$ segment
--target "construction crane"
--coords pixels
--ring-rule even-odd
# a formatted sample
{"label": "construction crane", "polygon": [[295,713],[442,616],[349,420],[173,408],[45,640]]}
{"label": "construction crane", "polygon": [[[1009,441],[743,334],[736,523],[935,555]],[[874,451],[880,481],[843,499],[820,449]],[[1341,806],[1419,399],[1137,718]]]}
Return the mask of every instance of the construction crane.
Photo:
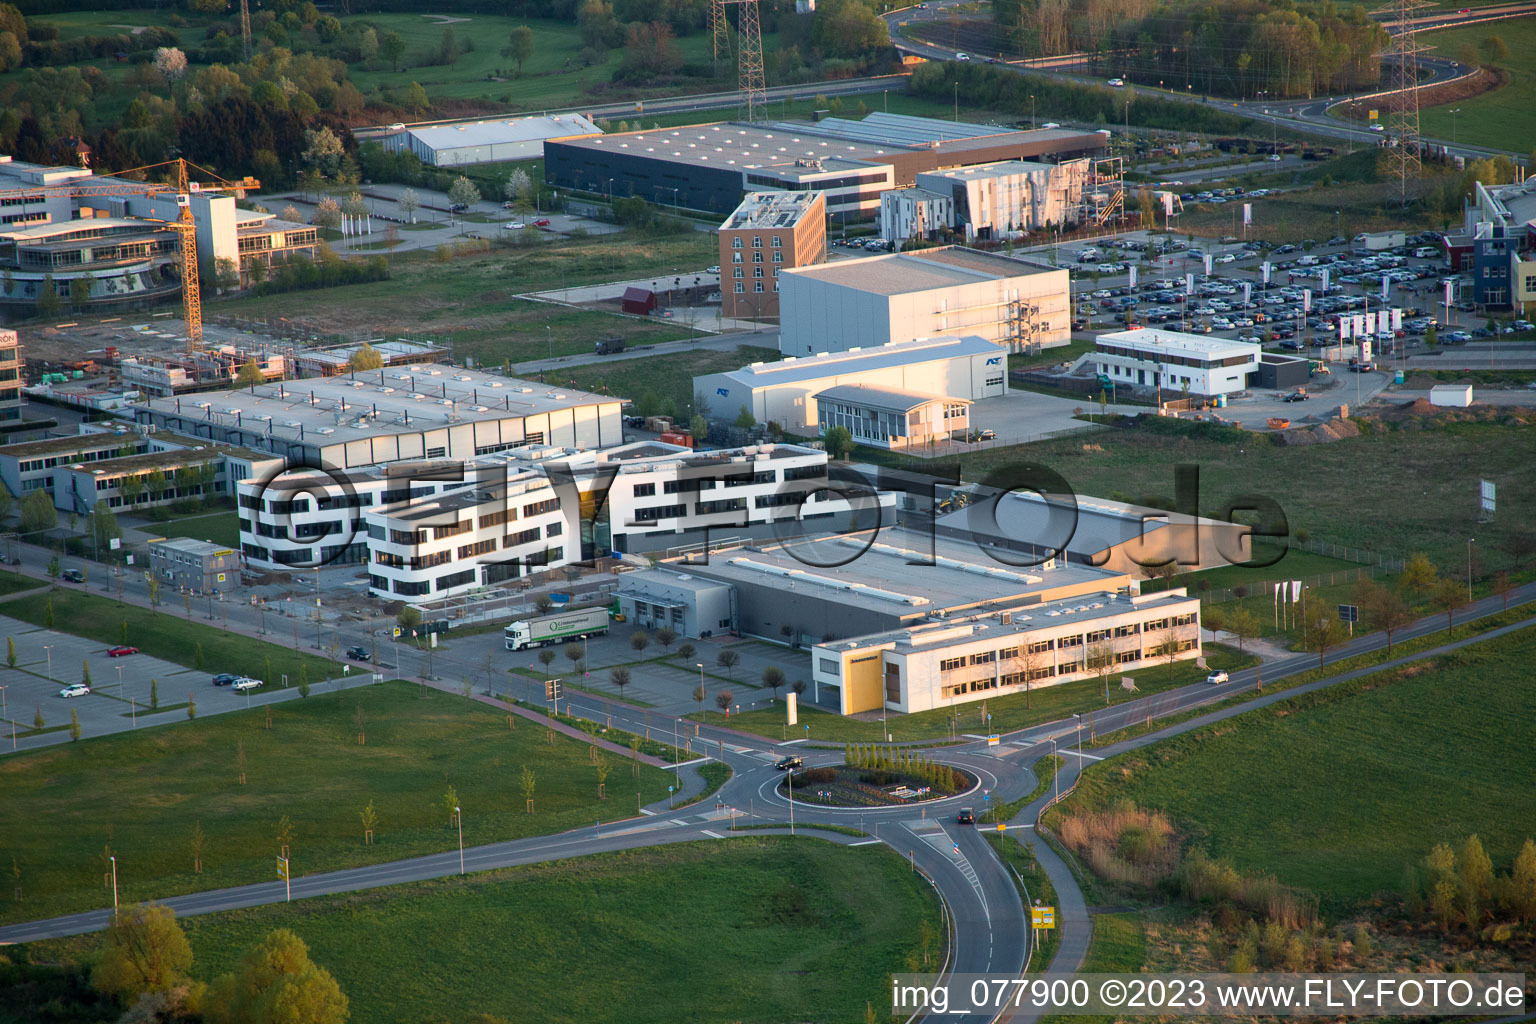
{"label": "construction crane", "polygon": [[[44,194],[66,194],[75,199],[123,196],[175,196],[179,211],[176,221],[164,221],[178,233],[188,352],[200,350],[203,340],[199,276],[196,241],[196,227],[191,208],[191,194],[198,193],[240,194],[261,187],[257,179],[247,176],[237,181],[228,181],[181,158],[165,162],[116,172],[110,176],[89,178],[57,185],[0,191],[0,200],[29,198]],[[170,170],[171,182],[146,182],[123,180],[121,175]],[[188,173],[189,169],[208,176],[208,180],[192,180]]]}

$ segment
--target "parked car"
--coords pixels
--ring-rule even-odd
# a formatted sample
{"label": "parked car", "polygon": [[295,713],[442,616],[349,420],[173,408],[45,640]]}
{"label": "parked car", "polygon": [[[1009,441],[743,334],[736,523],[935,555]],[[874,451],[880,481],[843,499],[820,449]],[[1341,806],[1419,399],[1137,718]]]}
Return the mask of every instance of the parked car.
{"label": "parked car", "polygon": [[1214,670],[1207,675],[1206,680],[1207,684],[1215,685],[1225,683],[1229,681],[1229,675],[1226,671],[1220,670]]}
{"label": "parked car", "polygon": [[222,673],[212,677],[212,685],[216,686],[224,686],[232,684],[241,678],[238,674]]}
{"label": "parked car", "polygon": [[717,275],[721,273],[721,269],[717,264],[716,266],[712,266],[706,269],[706,274]]}
{"label": "parked car", "polygon": [[533,226],[540,228],[546,228],[550,226],[552,222],[547,218],[538,218],[533,221]]}
{"label": "parked car", "polygon": [[790,771],[799,768],[803,766],[803,757],[793,755],[782,758],[775,764],[775,768],[782,771]]}
{"label": "parked car", "polygon": [[262,680],[249,677],[240,677],[231,684],[231,689],[237,693],[245,693],[261,687],[264,684]]}
{"label": "parked car", "polygon": [[82,584],[86,582],[86,577],[84,571],[77,569],[64,569],[61,575],[64,581]]}
{"label": "parked car", "polygon": [[359,645],[351,647],[346,652],[348,658],[356,661],[367,662],[371,660],[371,652],[366,648]]}
{"label": "parked car", "polygon": [[973,808],[969,807],[962,807],[958,813],[957,818],[957,823],[961,825],[974,825],[975,821]]}
{"label": "parked car", "polygon": [[993,440],[997,437],[995,430],[991,429],[983,429],[977,433],[978,439],[984,441]]}
{"label": "parked car", "polygon": [[90,687],[82,683],[77,683],[66,686],[59,691],[60,698],[71,698],[86,695],[92,692]]}
{"label": "parked car", "polygon": [[1301,402],[1309,400],[1310,396],[1303,391],[1294,391],[1283,396],[1283,401],[1287,403]]}
{"label": "parked car", "polygon": [[1124,80],[1119,78],[1110,78],[1106,84],[1111,87],[1117,87],[1115,88],[1123,87],[1125,84]]}
{"label": "parked car", "polygon": [[115,646],[107,650],[107,657],[114,658],[138,654],[140,650],[136,647],[130,646]]}
{"label": "parked car", "polygon": [[969,54],[964,52],[957,52],[955,59],[958,61],[965,62],[971,59]]}
{"label": "parked car", "polygon": [[450,203],[449,211],[455,213],[468,211],[469,207],[468,204],[460,202]]}

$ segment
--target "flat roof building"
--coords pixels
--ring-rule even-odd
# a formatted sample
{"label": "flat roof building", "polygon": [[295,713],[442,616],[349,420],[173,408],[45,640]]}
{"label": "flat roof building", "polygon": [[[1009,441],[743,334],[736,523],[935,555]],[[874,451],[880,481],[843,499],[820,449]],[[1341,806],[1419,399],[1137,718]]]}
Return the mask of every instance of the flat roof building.
{"label": "flat roof building", "polygon": [[152,538],[149,543],[150,572],[164,585],[197,594],[216,594],[236,588],[240,583],[240,566],[237,552],[231,548],[192,538]]}
{"label": "flat roof building", "polygon": [[[1084,158],[1053,163],[1016,160],[924,172],[916,175],[916,186],[923,191],[950,197],[951,219],[947,225],[966,239],[992,240],[1016,238],[1050,224],[1058,225],[1079,222],[1084,210],[1084,201],[1092,176],[1092,161]],[[882,200],[882,234],[892,240],[913,236],[894,234],[885,234],[884,196]]]}
{"label": "flat roof building", "polygon": [[787,269],[821,263],[826,259],[826,202],[822,192],[751,192],[718,229],[722,315],[727,317],[777,320],[779,314],[779,273]]}
{"label": "flat roof building", "polygon": [[829,118],[814,124],[786,122],[725,122],[548,141],[544,145],[546,181],[557,187],[644,199],[726,214],[737,206],[746,191],[825,191],[828,214],[871,214],[879,208],[879,194],[887,188],[912,184],[917,172],[1010,159],[1060,160],[1103,153],[1107,145],[1103,135],[1063,130],[1016,131],[1005,127],[874,112],[861,120]]}
{"label": "flat roof building", "polygon": [[297,464],[347,469],[403,460],[464,459],[529,444],[585,448],[619,444],[622,440],[621,399],[439,364],[419,364],[302,381],[265,383],[248,389],[211,392],[189,397],[153,398],[134,410],[139,422],[193,436],[270,452]]}
{"label": "flat roof building", "polygon": [[731,586],[670,568],[658,567],[621,574],[617,594],[620,611],[638,629],[670,628],[680,636],[697,639],[711,636],[716,632],[727,633],[732,627]]}
{"label": "flat roof building", "polygon": [[846,384],[825,389],[815,394],[820,425],[824,431],[838,426],[847,427],[856,443],[894,450],[901,450],[950,439],[955,432],[968,432],[970,401],[940,395],[862,384]]}
{"label": "flat roof building", "polygon": [[1256,344],[1151,328],[1099,334],[1093,355],[1084,358],[1093,362],[1099,373],[1122,385],[1153,388],[1203,398],[1235,393],[1257,383],[1262,346]]}
{"label": "flat roof building", "polygon": [[[297,373],[304,377],[327,377],[347,373],[351,359],[362,347],[365,342],[312,349],[300,350],[293,355]],[[437,357],[447,355],[449,350],[445,346],[406,339],[370,341],[366,343],[377,353],[387,367],[434,362]]]}
{"label": "flat roof building", "polygon": [[934,393],[971,401],[1007,394],[1006,357],[995,344],[977,337],[917,338],[864,348],[750,364],[740,369],[695,377],[693,392],[704,397],[711,419],[731,421],[746,407],[758,422],[775,422],[791,432],[817,434],[822,430],[815,394],[832,386],[860,384]]}
{"label": "flat roof building", "polygon": [[796,356],[869,347],[919,338],[964,335],[981,337],[1008,351],[1031,351],[1070,344],[1069,274],[1065,270],[1012,257],[953,246],[904,253],[880,255],[788,271],[781,274],[781,353]]}
{"label": "flat roof building", "polygon": [[373,137],[389,152],[413,152],[424,165],[445,167],[504,161],[537,159],[543,155],[545,140],[602,134],[597,125],[582,114],[569,113],[406,127]]}

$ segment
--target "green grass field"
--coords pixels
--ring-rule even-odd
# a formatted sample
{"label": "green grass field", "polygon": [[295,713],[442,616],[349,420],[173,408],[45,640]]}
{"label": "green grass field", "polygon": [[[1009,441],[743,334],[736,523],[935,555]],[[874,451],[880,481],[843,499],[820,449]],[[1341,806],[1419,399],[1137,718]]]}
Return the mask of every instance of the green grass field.
{"label": "green grass field", "polygon": [[[749,836],[617,853],[181,920],[194,950],[193,976],[207,980],[236,966],[240,952],[275,927],[290,927],[309,945],[312,959],[332,972],[350,1000],[351,1024],[394,1024],[405,1021],[463,1022],[482,1012],[518,1024],[674,1024],[679,1021],[810,1022],[841,1024],[864,1019],[864,1007],[888,998],[888,975],[921,960],[921,923],[929,922],[936,956],[942,941],[941,911],[928,885],[885,847],[850,849],[815,838]],[[95,935],[31,946],[32,959],[86,960],[101,940]]]}
{"label": "green grass field", "polygon": [[[1520,522],[1505,517],[1492,524],[1477,525],[1476,495],[1480,477],[1497,482],[1499,502],[1526,509],[1536,503],[1536,482],[1526,470],[1529,426],[1462,424],[1431,430],[1370,433],[1333,443],[1300,447],[1275,447],[1264,436],[1248,434],[1227,439],[1205,435],[1178,436],[1169,425],[1157,425],[1168,432],[1140,429],[1096,433],[1088,450],[1080,436],[1029,444],[1027,458],[1060,472],[1076,493],[1090,495],[1171,493],[1173,464],[1191,464],[1200,467],[1199,507],[1202,515],[1219,515],[1227,502],[1242,494],[1268,495],[1284,509],[1291,532],[1306,528],[1314,539],[1357,547],[1398,558],[1421,550],[1447,572],[1465,571],[1467,537],[1474,537],[1490,571],[1509,567],[1499,545]],[[1026,459],[1023,448],[999,448],[966,455],[959,461],[962,479],[981,479],[988,472]],[[931,462],[910,460],[914,467],[930,468]]]}
{"label": "green grass field", "polygon": [[[599,801],[589,745],[559,736],[549,745],[545,727],[486,707],[460,697],[395,682],[274,705],[270,731],[260,708],[11,756],[0,762],[0,855],[8,866],[15,857],[25,901],[0,901],[0,920],[26,920],[100,907],[112,897],[102,889],[103,849],[117,855],[121,900],[129,902],[272,879],[278,821],[286,814],[293,824],[292,863],[297,876],[452,849],[457,837],[440,802],[451,785],[463,806],[465,844],[476,845],[635,816],[638,801],[665,799],[668,774],[611,755],[606,799]],[[535,814],[527,815],[519,780],[523,764],[536,772]],[[374,844],[365,845],[359,814],[371,800],[378,815]],[[194,872],[193,832],[199,825],[205,836],[202,873]],[[247,784],[236,780],[243,746]],[[359,710],[366,743],[357,744]]]}
{"label": "green grass field", "polygon": [[204,514],[174,518],[164,523],[148,523],[143,526],[144,531],[167,538],[191,538],[236,548],[239,546],[239,516],[233,509]]}
{"label": "green grass field", "polygon": [[[612,393],[635,399],[651,391],[665,404],[670,402],[685,419],[693,403],[692,380],[694,376],[735,369],[753,361],[778,358],[777,350],[744,344],[732,350],[722,351],[707,349],[644,358],[592,363],[555,371],[552,376],[557,382],[573,387],[605,394]],[[750,341],[751,335],[741,335],[742,341]]]}
{"label": "green grass field", "polygon": [[[1003,733],[1043,722],[1070,718],[1073,713],[1084,713],[1083,741],[1088,742],[1092,711],[1105,708],[1104,689],[1097,676],[1089,679],[1038,688],[1026,696],[1023,692],[915,714],[891,716],[883,726],[878,716],[870,721],[846,717],[816,708],[807,701],[799,702],[800,733],[808,726],[811,741],[879,741],[889,732],[896,741],[931,739],[988,732],[987,714],[991,715],[990,730]],[[1118,704],[1202,679],[1204,673],[1190,661],[1180,661],[1170,667],[1165,663],[1134,668],[1133,673],[1138,693],[1121,691],[1119,681],[1123,671],[1116,670],[1108,676],[1110,704]],[[771,707],[731,715],[730,727],[776,739],[783,735],[784,709]],[[1232,670],[1256,663],[1257,659],[1219,645],[1207,645],[1206,656],[1211,667]],[[719,723],[720,715],[691,713],[688,718]]]}
{"label": "green grass field", "polygon": [[1479,834],[1497,866],[1507,863],[1536,820],[1536,748],[1528,741],[1536,722],[1536,692],[1529,684],[1529,666],[1536,657],[1536,630],[1529,629],[1439,659],[1296,698],[1089,768],[1068,806],[1099,807],[1122,797],[1166,812],[1190,842],[1252,874],[1275,873],[1282,882],[1317,893],[1325,911],[1346,908],[1399,885],[1404,867],[1422,857],[1432,845]]}
{"label": "green grass field", "polygon": [[[1533,138],[1529,128],[1531,110],[1536,107],[1536,72],[1528,56],[1536,45],[1536,19],[1518,18],[1478,25],[1428,32],[1418,38],[1434,48],[1432,55],[1460,61],[1462,48],[1468,44],[1478,48],[1489,36],[1501,37],[1512,56],[1491,60],[1479,49],[1479,62],[1498,66],[1510,77],[1506,86],[1465,100],[1421,109],[1419,126],[1425,136],[1512,150],[1523,155],[1533,150]],[[1454,116],[1449,113],[1453,108],[1460,111]]]}
{"label": "green grass field", "polygon": [[[173,593],[162,593],[162,604],[156,611],[78,590],[56,587],[7,601],[0,609],[6,615],[41,626],[47,625],[47,605],[53,603],[54,629],[111,644],[125,643],[122,623],[127,622],[126,640],[146,654],[195,669],[199,645],[203,654],[203,666],[209,673],[228,672],[264,678],[270,686],[280,685],[279,675],[287,673],[291,685],[297,685],[301,666],[307,671],[311,682],[317,683],[339,673],[340,665],[330,659],[296,650],[297,645],[270,643],[199,623],[187,615],[181,598]],[[192,615],[202,615],[202,610],[194,599]]]}

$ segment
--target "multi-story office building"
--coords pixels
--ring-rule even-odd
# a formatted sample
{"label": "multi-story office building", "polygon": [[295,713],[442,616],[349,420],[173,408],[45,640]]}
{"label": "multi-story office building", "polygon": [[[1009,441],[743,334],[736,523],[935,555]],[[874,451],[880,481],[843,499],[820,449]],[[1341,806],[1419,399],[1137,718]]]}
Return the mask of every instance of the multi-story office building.
{"label": "multi-story office building", "polygon": [[17,331],[0,328],[0,423],[20,420],[22,404],[21,385],[22,352]]}
{"label": "multi-story office building", "polygon": [[1262,349],[1261,345],[1149,328],[1103,334],[1098,337],[1095,352],[1081,358],[1094,364],[1099,373],[1122,385],[1151,387],[1202,398],[1239,392],[1256,382]]}
{"label": "multi-story office building", "polygon": [[777,320],[779,313],[779,275],[782,270],[826,261],[825,198],[821,192],[770,192],[749,194],[719,228],[722,316]]}

